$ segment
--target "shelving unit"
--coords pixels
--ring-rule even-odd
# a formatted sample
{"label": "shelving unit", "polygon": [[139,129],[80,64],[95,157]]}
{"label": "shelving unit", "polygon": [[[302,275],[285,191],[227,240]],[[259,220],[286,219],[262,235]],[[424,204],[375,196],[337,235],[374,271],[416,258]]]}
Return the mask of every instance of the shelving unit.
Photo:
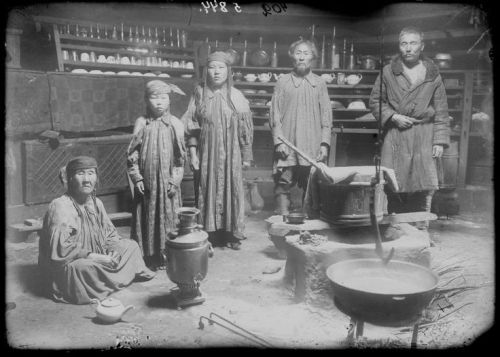
{"label": "shelving unit", "polygon": [[[333,100],[342,102],[345,108],[332,108],[333,120],[330,158],[329,165],[334,167],[336,154],[338,136],[343,134],[370,135],[375,138],[378,133],[376,120],[370,114],[368,107],[368,100],[376,78],[380,74],[379,70],[370,70],[356,69],[352,70],[340,69],[324,69],[312,68],[313,73],[320,75],[326,73],[343,73],[347,75],[355,73],[362,74],[362,79],[357,85],[335,84],[327,84],[329,97]],[[453,119],[450,125],[452,129],[451,134],[452,138],[459,141],[459,151],[456,156],[458,161],[456,168],[457,187],[466,187],[466,174],[469,151],[469,137],[476,138],[481,134],[471,131],[472,98],[481,96],[489,92],[482,89],[473,90],[473,71],[467,70],[440,70],[446,88],[450,115]],[[275,77],[268,82],[260,82],[258,79],[252,83],[244,79],[234,81],[235,87],[239,88],[251,103],[250,107],[254,115],[254,127],[256,131],[270,131],[268,123],[269,115],[269,106],[260,104],[253,104],[255,100],[270,100],[272,96],[272,90],[276,83]],[[269,72],[273,74],[288,73],[293,69],[289,67],[277,67],[233,66],[233,73],[241,72],[243,76],[249,73],[259,74]],[[349,102],[355,100],[362,100],[368,109],[347,109]],[[268,93],[258,93],[257,90],[264,90]],[[250,93],[246,91],[251,89],[256,93]]]}
{"label": "shelving unit", "polygon": [[[128,40],[115,39],[80,36],[60,32],[60,25],[52,24],[52,32],[55,44],[58,67],[59,71],[71,72],[76,69],[83,69],[88,72],[93,70],[92,74],[107,75],[116,70],[115,74],[130,75],[134,72],[143,75],[147,74],[152,77],[175,77],[198,78],[198,57],[190,42],[184,47],[169,46],[159,43],[140,41],[140,42]],[[89,57],[89,61],[82,61],[81,53],[86,53]],[[99,56],[104,56],[106,60],[99,60]],[[73,27],[77,25],[68,21]],[[89,56],[93,53],[93,59]],[[106,71],[109,73],[98,73]],[[117,57],[120,57],[119,63]]]}

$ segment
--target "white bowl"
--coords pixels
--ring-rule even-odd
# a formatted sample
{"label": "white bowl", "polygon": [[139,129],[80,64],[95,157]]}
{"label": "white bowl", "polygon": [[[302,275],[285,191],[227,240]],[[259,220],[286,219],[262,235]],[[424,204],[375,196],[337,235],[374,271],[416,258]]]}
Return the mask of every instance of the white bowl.
{"label": "white bowl", "polygon": [[158,77],[169,78],[170,78],[170,75],[165,73],[162,73],[158,75]]}
{"label": "white bowl", "polygon": [[116,73],[112,71],[106,71],[102,74],[109,75],[116,75]]}
{"label": "white bowl", "polygon": [[143,74],[139,72],[133,72],[129,75],[136,76],[142,76]]}
{"label": "white bowl", "polygon": [[120,75],[130,75],[130,72],[126,71],[121,71],[116,74]]}
{"label": "white bowl", "polygon": [[194,76],[191,74],[182,74],[181,77],[184,78],[191,78]]}
{"label": "white bowl", "polygon": [[70,72],[80,74],[84,73],[88,73],[87,70],[83,69],[74,69]]}
{"label": "white bowl", "polygon": [[144,74],[143,75],[143,76],[148,77],[155,77],[157,76],[153,73],[149,72]]}
{"label": "white bowl", "polygon": [[93,74],[102,74],[104,73],[100,70],[92,70],[88,73]]}

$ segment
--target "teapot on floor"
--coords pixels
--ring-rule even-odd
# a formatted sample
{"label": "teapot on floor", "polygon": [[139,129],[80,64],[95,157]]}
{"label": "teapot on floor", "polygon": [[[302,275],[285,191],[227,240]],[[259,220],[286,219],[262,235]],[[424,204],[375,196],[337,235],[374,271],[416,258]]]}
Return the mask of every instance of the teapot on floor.
{"label": "teapot on floor", "polygon": [[91,304],[96,305],[95,309],[97,318],[103,322],[108,323],[113,323],[118,322],[127,311],[135,307],[131,305],[125,307],[120,300],[110,297],[109,297],[101,301],[97,299],[91,299]]}

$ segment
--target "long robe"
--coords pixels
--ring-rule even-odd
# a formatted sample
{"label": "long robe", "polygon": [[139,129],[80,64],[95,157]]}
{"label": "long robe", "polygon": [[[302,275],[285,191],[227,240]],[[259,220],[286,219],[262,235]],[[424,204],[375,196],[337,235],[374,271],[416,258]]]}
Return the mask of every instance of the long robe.
{"label": "long robe", "polygon": [[[380,75],[377,79],[372,90],[369,103],[373,114],[381,123],[384,129],[384,138],[381,155],[381,165],[395,170],[400,192],[413,192],[438,189],[438,175],[435,162],[432,156],[433,145],[438,145],[448,146],[450,133],[447,99],[444,85],[436,65],[429,58],[423,58],[423,63],[426,68],[426,75],[423,81],[412,84],[403,70],[402,59],[398,57],[383,68],[382,94],[380,91]],[[408,129],[401,130],[389,119],[396,113],[408,116],[420,121]],[[379,101],[381,102],[382,116],[379,115]]]}
{"label": "long robe", "polygon": [[241,92],[235,88],[231,88],[231,99],[228,103],[226,87],[214,92],[209,87],[205,87],[205,92],[201,87],[197,87],[191,99],[187,110],[182,119],[184,124],[188,141],[188,146],[197,146],[200,163],[200,170],[198,184],[198,206],[201,212],[200,223],[204,225],[204,229],[208,232],[222,231],[231,232],[235,237],[242,238],[244,229],[244,195],[242,169],[242,161],[252,161],[253,122],[248,102]]}
{"label": "long robe", "polygon": [[[121,238],[110,220],[100,199],[90,197],[84,205],[78,205],[67,193],[51,202],[44,218],[39,244],[39,266],[43,275],[46,279],[47,292],[55,300],[68,303],[83,304],[89,303],[91,298],[102,299],[114,291],[124,288],[131,283],[137,274],[142,272],[146,269],[139,247],[135,241]],[[117,251],[120,256],[118,265],[114,268],[107,267],[86,257],[91,253],[105,254],[110,251]]]}
{"label": "long robe", "polygon": [[[131,237],[138,242],[145,257],[158,256],[164,248],[166,237],[171,231],[175,230],[178,222],[176,211],[182,204],[180,185],[182,181],[185,154],[184,131],[183,126],[179,119],[167,113],[164,117],[153,119],[139,118],[134,131],[134,135],[128,148],[127,156],[128,173],[134,185],[143,179],[145,191],[144,195],[136,192],[134,198],[134,207]],[[168,197],[167,189],[169,184],[175,184],[177,191],[173,197]]]}
{"label": "long robe", "polygon": [[[291,73],[283,75],[276,84],[271,102],[270,123],[274,145],[280,144],[279,136],[283,136],[308,156],[314,159],[317,157],[321,144],[330,145],[332,120],[332,113],[330,101],[326,84],[319,76],[311,72],[302,78],[298,77]],[[295,152],[289,149],[290,155],[284,160],[275,156],[274,163],[274,173],[278,168],[298,165],[305,166],[311,165]]]}

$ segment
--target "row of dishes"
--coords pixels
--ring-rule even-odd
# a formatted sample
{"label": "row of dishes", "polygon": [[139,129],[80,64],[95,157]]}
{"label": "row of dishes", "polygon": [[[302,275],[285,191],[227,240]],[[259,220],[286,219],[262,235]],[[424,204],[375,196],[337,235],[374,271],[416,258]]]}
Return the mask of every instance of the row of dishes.
{"label": "row of dishes", "polygon": [[[134,76],[155,77],[168,78],[172,77],[166,73],[161,73],[157,74],[150,72],[144,73],[138,72],[118,71],[120,72],[109,71],[93,70],[87,71],[86,69],[82,69],[78,68],[79,69],[73,69],[70,73],[81,74],[96,74],[111,75]],[[183,74],[179,77],[186,78],[191,78],[194,76],[191,74]]]}

